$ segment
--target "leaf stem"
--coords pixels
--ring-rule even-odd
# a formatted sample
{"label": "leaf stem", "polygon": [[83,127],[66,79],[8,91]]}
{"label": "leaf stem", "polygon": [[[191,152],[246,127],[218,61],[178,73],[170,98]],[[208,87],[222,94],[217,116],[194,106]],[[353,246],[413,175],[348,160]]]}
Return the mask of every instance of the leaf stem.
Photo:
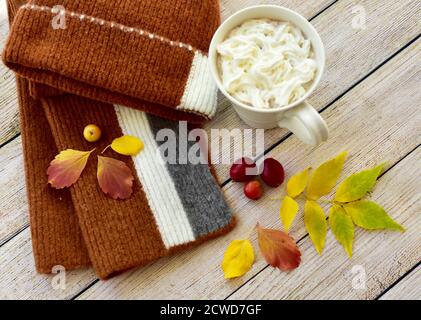
{"label": "leaf stem", "polygon": [[111,145],[111,144],[107,146],[102,150],[101,154],[103,154]]}

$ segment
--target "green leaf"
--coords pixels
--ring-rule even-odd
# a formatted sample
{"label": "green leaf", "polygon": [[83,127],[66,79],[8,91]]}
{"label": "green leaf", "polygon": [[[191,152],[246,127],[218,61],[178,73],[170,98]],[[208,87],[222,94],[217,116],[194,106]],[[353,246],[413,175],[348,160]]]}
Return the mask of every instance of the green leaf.
{"label": "green leaf", "polygon": [[383,208],[374,202],[366,200],[359,200],[361,201],[352,202],[344,205],[345,210],[351,217],[354,223],[358,226],[362,228],[371,230],[380,229],[387,229],[401,231],[405,230],[402,226],[397,223],[387,214]]}
{"label": "green leaf", "polygon": [[309,168],[308,168],[303,171],[296,174],[290,178],[287,184],[287,188],[286,189],[288,196],[294,198],[300,195],[304,190],[307,184],[308,180],[309,172]]}
{"label": "green leaf", "polygon": [[310,179],[307,189],[307,197],[312,200],[317,200],[322,196],[330,193],[333,188],[336,184],[341,172],[348,152],[342,152],[334,158],[329,160],[321,165],[315,170]]}
{"label": "green leaf", "polygon": [[368,192],[374,187],[375,183],[383,168],[385,164],[381,164],[371,169],[362,171],[354,174],[345,179],[339,186],[336,192],[335,198],[334,200],[338,202],[349,202],[361,199]]}
{"label": "green leaf", "polygon": [[354,226],[351,217],[347,215],[345,211],[342,207],[337,205],[333,205],[330,210],[329,215],[329,221],[331,229],[337,240],[344,248],[350,258],[352,257],[352,251],[354,236]]}
{"label": "green leaf", "polygon": [[288,196],[285,196],[282,202],[280,210],[280,217],[283,224],[286,232],[288,232],[291,225],[297,213],[299,208],[298,204],[295,200]]}
{"label": "green leaf", "polygon": [[324,247],[327,231],[327,223],[325,215],[323,210],[317,202],[313,201],[306,201],[304,212],[304,220],[306,229],[308,232],[318,254],[321,255]]}

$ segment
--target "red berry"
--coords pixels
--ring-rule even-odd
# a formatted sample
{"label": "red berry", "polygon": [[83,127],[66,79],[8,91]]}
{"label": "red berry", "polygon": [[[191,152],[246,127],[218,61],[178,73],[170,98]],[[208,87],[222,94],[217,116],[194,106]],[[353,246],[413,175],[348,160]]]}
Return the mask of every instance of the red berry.
{"label": "red berry", "polygon": [[266,158],[268,159],[265,159],[263,164],[264,166],[263,171],[261,175],[262,180],[269,186],[272,187],[277,187],[283,183],[285,176],[284,170],[281,164],[276,159],[270,158]]}
{"label": "red berry", "polygon": [[247,182],[244,186],[244,194],[249,198],[253,200],[256,200],[260,198],[263,194],[263,190],[260,182],[256,180],[255,180]]}
{"label": "red berry", "polygon": [[248,171],[251,170],[256,167],[256,165],[251,159],[247,158],[242,158],[238,160],[231,166],[230,171],[230,176],[233,181],[239,182],[243,182],[250,181],[255,175],[250,174]]}

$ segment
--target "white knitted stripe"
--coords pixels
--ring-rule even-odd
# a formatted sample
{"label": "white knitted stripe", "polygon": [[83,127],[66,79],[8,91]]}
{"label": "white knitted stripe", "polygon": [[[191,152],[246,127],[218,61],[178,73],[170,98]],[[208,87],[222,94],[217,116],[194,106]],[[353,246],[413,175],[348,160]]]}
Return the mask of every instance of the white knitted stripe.
{"label": "white knitted stripe", "polygon": [[194,234],[183,206],[176,189],[173,181],[160,154],[146,115],[144,112],[123,106],[115,105],[114,107],[118,118],[119,124],[124,134],[139,137],[144,143],[144,149],[137,155],[133,157],[133,159],[137,174],[145,192],[151,209],[153,213],[164,243],[167,248],[195,240]]}
{"label": "white knitted stripe", "polygon": [[195,51],[193,60],[184,92],[180,104],[176,109],[203,114],[210,118],[215,114],[217,106],[217,88],[210,71],[208,63],[208,57],[197,51]]}

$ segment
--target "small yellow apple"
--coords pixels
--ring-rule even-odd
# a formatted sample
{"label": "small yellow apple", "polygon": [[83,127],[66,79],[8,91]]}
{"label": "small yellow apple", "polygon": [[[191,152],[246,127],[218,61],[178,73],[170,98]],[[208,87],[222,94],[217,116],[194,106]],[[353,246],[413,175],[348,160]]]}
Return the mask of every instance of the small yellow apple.
{"label": "small yellow apple", "polygon": [[89,142],[95,142],[99,140],[101,136],[101,130],[97,125],[93,124],[89,124],[84,128],[83,135],[85,139]]}

